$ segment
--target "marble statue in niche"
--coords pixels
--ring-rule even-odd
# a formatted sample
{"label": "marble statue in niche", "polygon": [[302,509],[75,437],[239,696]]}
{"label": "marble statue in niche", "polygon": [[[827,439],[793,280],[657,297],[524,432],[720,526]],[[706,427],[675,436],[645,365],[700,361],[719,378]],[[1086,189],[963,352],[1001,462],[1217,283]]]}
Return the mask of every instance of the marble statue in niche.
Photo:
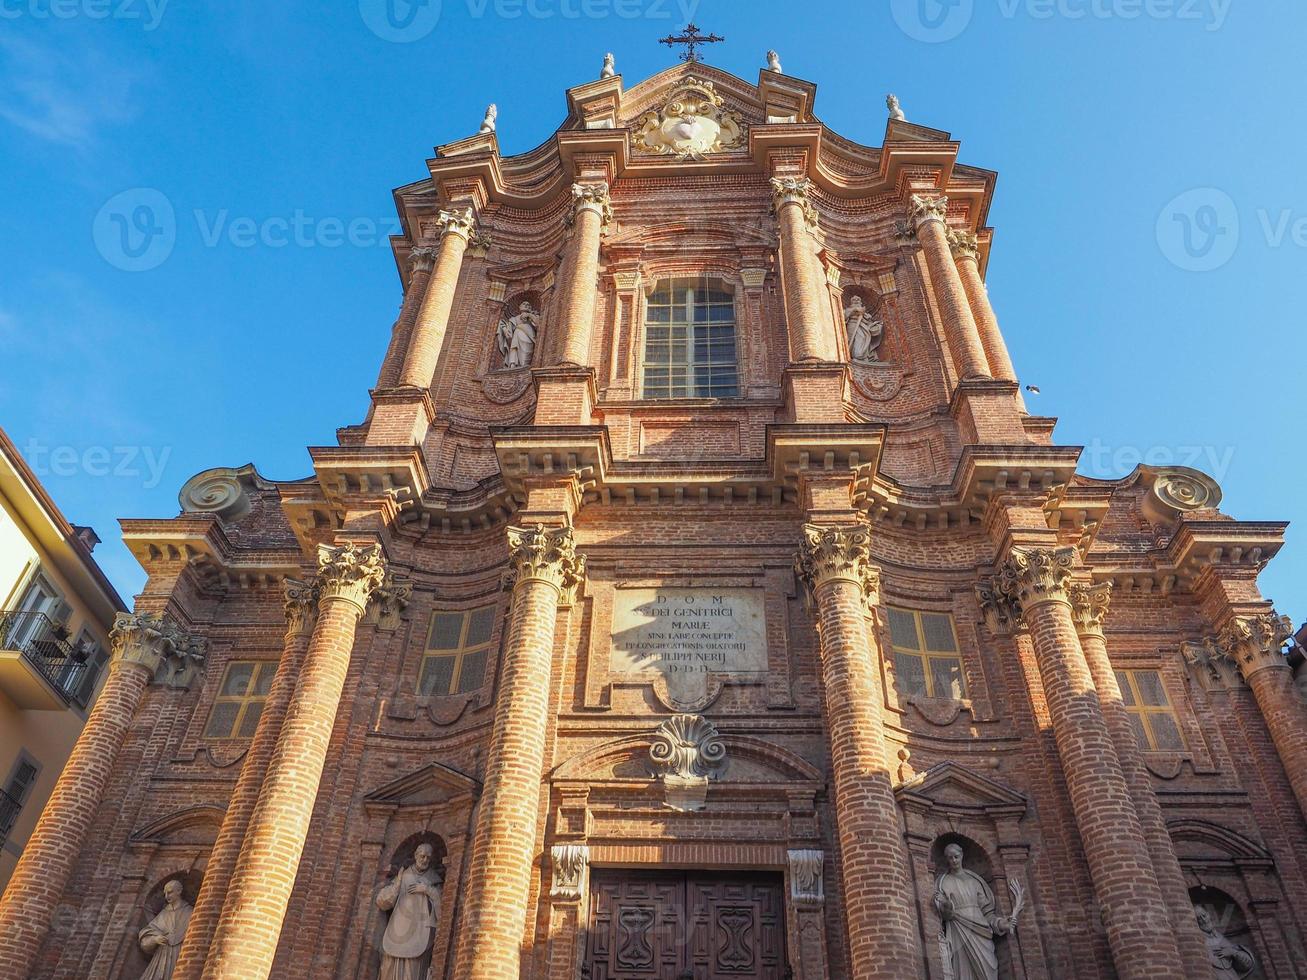
{"label": "marble statue in niche", "polygon": [[164,885],[165,906],[139,933],[138,940],[142,951],[152,957],[140,980],[171,980],[192,911],[192,906],[183,899],[183,883],[173,878]]}
{"label": "marble statue in niche", "polygon": [[963,848],[951,842],[943,851],[948,869],[936,879],[934,905],[942,921],[940,945],[946,980],[998,980],[998,962],[995,940],[1015,930],[1018,917],[1024,905],[1024,893],[1019,883],[1010,882],[1014,913],[1006,918],[998,913],[992,890],[980,875],[963,867]]}
{"label": "marble statue in niche", "polygon": [[400,871],[377,895],[376,902],[379,908],[390,913],[382,939],[382,953],[379,980],[423,980],[423,960],[430,947],[437,922],[441,886],[438,871],[433,865],[433,845],[423,842],[415,849],[413,863]]}
{"label": "marble statue in niche", "polygon": [[503,368],[510,369],[526,367],[530,366],[535,348],[539,323],[539,314],[529,301],[522,301],[516,315],[501,319],[496,338],[497,345],[503,360]]}
{"label": "marble statue in niche", "polygon": [[855,294],[850,301],[850,305],[844,312],[845,322],[851,360],[858,363],[876,363],[880,362],[879,351],[884,335],[884,322],[867,308],[863,298]]}
{"label": "marble statue in niche", "polygon": [[1195,913],[1198,925],[1205,938],[1213,975],[1218,980],[1243,980],[1252,974],[1256,966],[1256,960],[1250,950],[1229,940],[1217,929],[1210,912],[1206,907],[1200,905],[1195,907]]}

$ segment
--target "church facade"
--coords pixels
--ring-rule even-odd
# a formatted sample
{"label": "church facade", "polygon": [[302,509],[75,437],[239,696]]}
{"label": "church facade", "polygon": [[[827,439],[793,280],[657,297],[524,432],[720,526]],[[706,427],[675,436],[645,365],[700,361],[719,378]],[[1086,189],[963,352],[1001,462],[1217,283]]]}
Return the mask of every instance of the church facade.
{"label": "church facade", "polygon": [[1286,527],[1223,515],[1216,483],[1192,469],[1143,467],[1112,481],[1077,474],[1078,449],[1053,440],[1054,420],[1029,413],[985,286],[995,174],[960,161],[958,141],[891,111],[881,146],[858,145],[817,120],[814,84],[783,74],[775,58],[755,83],[692,61],[627,88],[615,72],[567,91],[567,120],[539,149],[502,157],[490,114],[480,134],[440,147],[424,178],[395,192],[404,232],[393,244],[404,297],[365,420],[311,451],[310,478],[270,482],[249,466],[205,471],[183,487],[179,517],[122,522],[149,584],[114,629],[112,672],[0,905],[0,976],[45,978],[558,980],[1301,977],[1307,969],[1307,712],[1284,649],[1290,631],[1256,586]]}

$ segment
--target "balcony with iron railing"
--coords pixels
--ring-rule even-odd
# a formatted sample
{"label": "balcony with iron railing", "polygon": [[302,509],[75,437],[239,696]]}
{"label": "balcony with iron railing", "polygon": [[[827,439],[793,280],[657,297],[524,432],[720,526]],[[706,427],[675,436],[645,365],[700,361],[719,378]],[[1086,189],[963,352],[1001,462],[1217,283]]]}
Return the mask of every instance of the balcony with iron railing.
{"label": "balcony with iron railing", "polygon": [[31,710],[61,710],[73,705],[85,707],[81,682],[87,670],[85,653],[68,643],[66,629],[43,613],[28,611],[0,611],[0,689],[20,708]]}

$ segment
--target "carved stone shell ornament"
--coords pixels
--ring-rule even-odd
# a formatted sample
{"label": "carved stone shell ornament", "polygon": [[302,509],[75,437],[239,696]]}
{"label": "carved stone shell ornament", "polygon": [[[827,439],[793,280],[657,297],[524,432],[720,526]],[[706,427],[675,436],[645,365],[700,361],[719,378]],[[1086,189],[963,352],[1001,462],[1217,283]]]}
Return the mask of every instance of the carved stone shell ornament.
{"label": "carved stone shell ornament", "polygon": [[635,142],[637,147],[648,152],[673,156],[679,159],[704,159],[707,154],[737,148],[743,144],[746,127],[742,116],[724,108],[724,100],[716,93],[712,82],[689,76],[661,109],[645,113],[636,124]]}
{"label": "carved stone shell ornament", "polygon": [[649,754],[652,772],[663,781],[666,803],[670,808],[683,811],[701,810],[705,805],[708,781],[720,777],[726,762],[726,747],[712,722],[699,715],[680,714],[663,721],[654,732]]}

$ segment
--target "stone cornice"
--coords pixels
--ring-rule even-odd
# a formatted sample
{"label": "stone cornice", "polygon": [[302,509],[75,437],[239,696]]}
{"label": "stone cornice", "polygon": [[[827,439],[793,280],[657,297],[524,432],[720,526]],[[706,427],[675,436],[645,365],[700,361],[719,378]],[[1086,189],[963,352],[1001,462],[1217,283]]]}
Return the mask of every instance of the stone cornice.
{"label": "stone cornice", "polygon": [[360,618],[366,610],[369,599],[385,583],[387,564],[379,544],[361,545],[351,541],[336,545],[320,544],[317,552],[320,605],[332,600],[340,600],[354,605]]}
{"label": "stone cornice", "polygon": [[207,587],[222,591],[238,589],[275,587],[285,575],[299,573],[303,563],[301,552],[293,545],[254,548],[239,546],[229,536],[216,515],[183,515],[172,519],[156,520],[125,519],[120,521],[124,543],[148,574],[153,573],[164,565],[183,562],[193,567]]}

